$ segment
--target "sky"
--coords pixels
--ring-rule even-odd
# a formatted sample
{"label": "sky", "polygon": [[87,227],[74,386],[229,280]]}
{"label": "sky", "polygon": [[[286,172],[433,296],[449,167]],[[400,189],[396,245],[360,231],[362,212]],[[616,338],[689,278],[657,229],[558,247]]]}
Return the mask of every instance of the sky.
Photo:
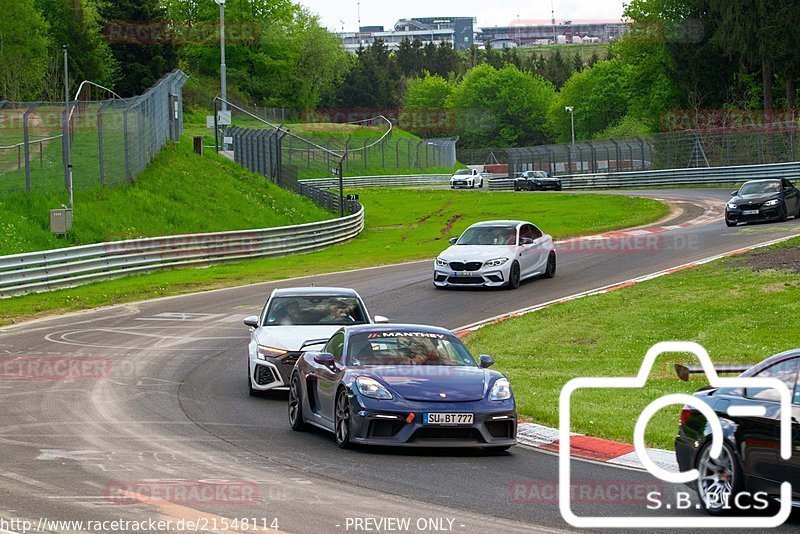
{"label": "sky", "polygon": [[[521,21],[549,21],[551,17],[551,0],[360,0],[361,20],[363,26],[372,25],[381,25],[390,30],[398,19],[414,17],[473,16],[478,18],[478,27],[487,26],[501,26],[517,24],[518,15]],[[621,18],[624,0],[553,0],[557,21],[571,20],[577,22],[582,19],[599,19],[617,21]],[[358,26],[358,0],[299,0],[300,3],[321,16],[322,24],[332,30],[340,31],[344,22],[345,31],[355,31]]]}

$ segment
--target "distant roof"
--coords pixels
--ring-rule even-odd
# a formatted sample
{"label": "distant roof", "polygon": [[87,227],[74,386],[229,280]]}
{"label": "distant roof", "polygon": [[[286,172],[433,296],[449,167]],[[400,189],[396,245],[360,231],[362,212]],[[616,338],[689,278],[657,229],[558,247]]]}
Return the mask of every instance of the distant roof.
{"label": "distant roof", "polygon": [[326,287],[297,287],[293,288],[283,288],[277,289],[273,292],[273,296],[280,297],[303,296],[311,296],[358,297],[357,293],[354,289]]}

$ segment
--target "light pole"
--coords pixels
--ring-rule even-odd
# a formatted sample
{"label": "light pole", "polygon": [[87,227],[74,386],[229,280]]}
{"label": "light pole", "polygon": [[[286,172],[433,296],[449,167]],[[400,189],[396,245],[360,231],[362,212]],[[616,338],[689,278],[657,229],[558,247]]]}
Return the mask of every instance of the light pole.
{"label": "light pole", "polygon": [[[221,82],[221,108],[224,112],[227,110],[227,92],[226,69],[225,33],[225,6],[226,0],[214,0],[220,7],[220,34],[221,56],[220,74]],[[222,145],[223,151],[227,149],[225,142],[225,128],[223,125],[223,141]]]}
{"label": "light pole", "polygon": [[65,160],[67,169],[67,184],[69,195],[69,206],[70,210],[74,210],[74,197],[73,176],[71,158],[70,118],[70,104],[69,87],[68,64],[68,47],[65,43],[63,46],[64,70],[65,106],[65,128],[63,132],[65,147]]}
{"label": "light pole", "polygon": [[574,107],[572,106],[568,106],[564,109],[570,113],[571,119],[571,132],[572,144],[574,148],[575,142],[575,132],[574,111]]}

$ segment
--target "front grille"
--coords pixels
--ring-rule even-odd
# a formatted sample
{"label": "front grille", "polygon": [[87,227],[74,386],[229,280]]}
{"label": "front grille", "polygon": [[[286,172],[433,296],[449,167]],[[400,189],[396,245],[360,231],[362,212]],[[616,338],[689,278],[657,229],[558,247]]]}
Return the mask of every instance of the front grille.
{"label": "front grille", "polygon": [[450,266],[453,271],[459,271],[472,272],[477,271],[481,269],[483,264],[479,262],[470,262],[466,263],[460,262],[451,262]]}
{"label": "front grille", "polygon": [[270,367],[260,365],[256,367],[255,380],[257,384],[261,386],[265,386],[277,381],[278,380],[274,373],[273,369]]}
{"label": "front grille", "polygon": [[760,204],[750,204],[746,205],[739,205],[738,208],[742,210],[757,210],[761,209],[762,205]]}
{"label": "front grille", "polygon": [[450,284],[459,285],[480,285],[484,284],[484,279],[481,277],[451,277],[447,279]]}
{"label": "front grille", "polygon": [[404,426],[404,422],[401,420],[373,420],[369,422],[368,433],[368,438],[386,438],[395,436]]}
{"label": "front grille", "polygon": [[514,421],[510,420],[504,421],[487,421],[485,425],[490,435],[495,438],[508,438],[510,439],[514,437]]}
{"label": "front grille", "polygon": [[473,428],[432,428],[428,427],[417,430],[410,441],[417,441],[434,440],[439,441],[443,440],[466,441],[483,441],[479,431]]}
{"label": "front grille", "polygon": [[303,353],[300,352],[289,352],[282,358],[281,362],[286,365],[294,366]]}

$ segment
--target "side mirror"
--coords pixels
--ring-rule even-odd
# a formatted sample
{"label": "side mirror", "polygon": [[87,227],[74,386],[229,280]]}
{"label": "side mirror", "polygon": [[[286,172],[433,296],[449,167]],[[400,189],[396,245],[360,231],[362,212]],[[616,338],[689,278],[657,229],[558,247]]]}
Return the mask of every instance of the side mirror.
{"label": "side mirror", "polygon": [[534,244],[535,242],[535,240],[531,238],[522,238],[521,241],[521,245],[524,246],[529,246]]}
{"label": "side mirror", "polygon": [[251,316],[244,319],[243,323],[247,326],[254,329],[258,328],[260,326],[259,321],[259,317],[257,316]]}
{"label": "side mirror", "polygon": [[449,241],[451,245],[456,245],[458,241],[459,238],[453,237],[455,238],[450,238]]}
{"label": "side mirror", "polygon": [[335,360],[333,355],[329,353],[319,353],[313,357],[316,364],[322,365],[329,368],[333,368],[335,365]]}
{"label": "side mirror", "polygon": [[481,355],[480,358],[480,367],[484,369],[487,369],[491,367],[495,364],[495,361],[493,357],[488,355]]}
{"label": "side mirror", "polygon": [[377,324],[388,324],[390,323],[389,319],[383,316],[376,315],[374,318],[374,323]]}
{"label": "side mirror", "polygon": [[738,196],[739,192],[738,190],[731,192],[731,196]]}

